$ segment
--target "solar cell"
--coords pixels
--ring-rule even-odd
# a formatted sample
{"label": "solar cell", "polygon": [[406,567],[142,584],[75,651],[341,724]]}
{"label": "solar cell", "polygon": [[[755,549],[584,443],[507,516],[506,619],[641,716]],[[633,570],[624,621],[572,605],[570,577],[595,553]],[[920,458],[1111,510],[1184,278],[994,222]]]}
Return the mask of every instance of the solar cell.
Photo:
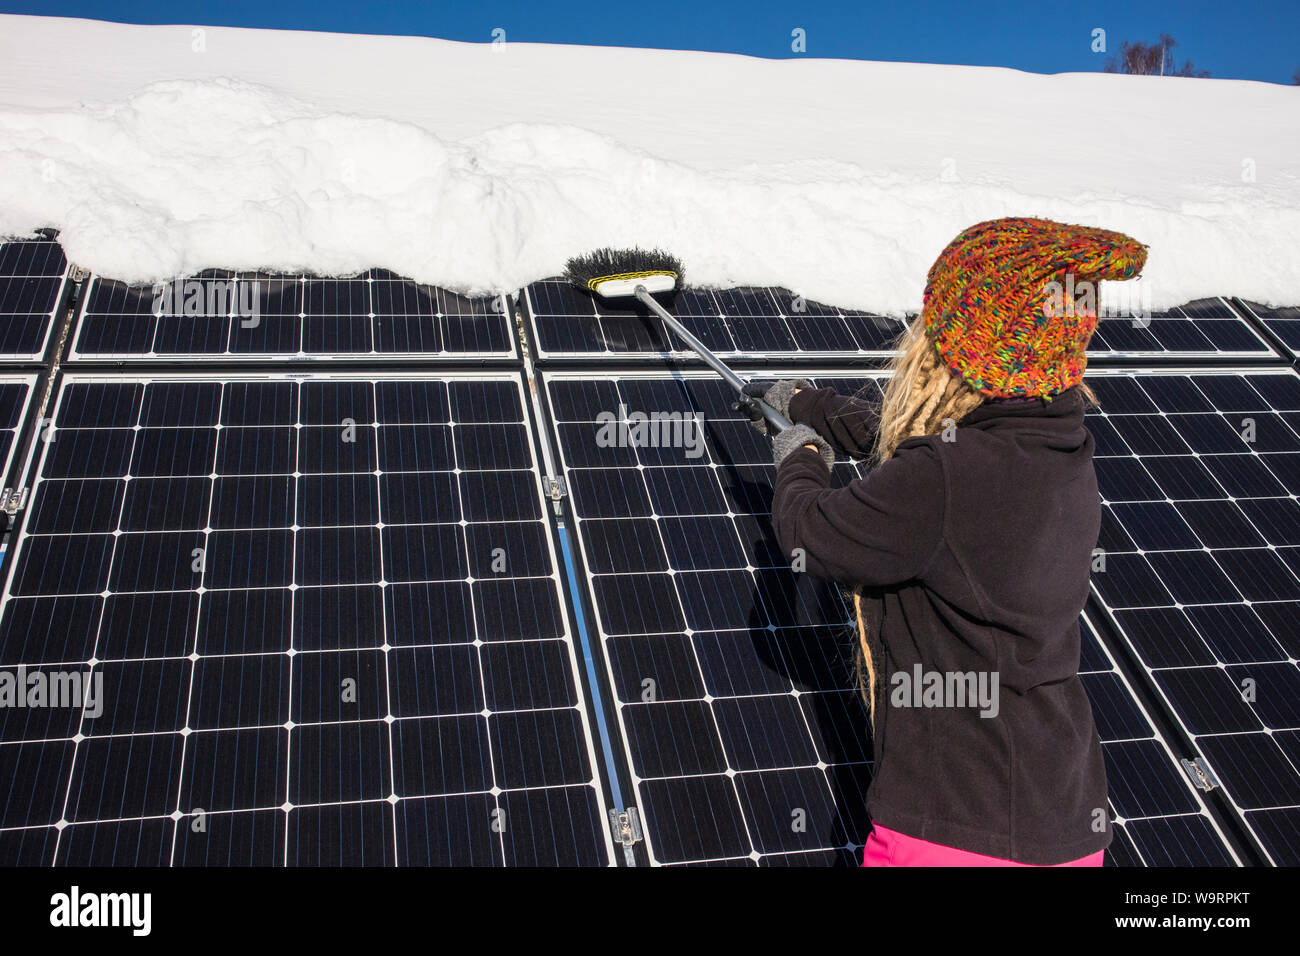
{"label": "solar cell", "polygon": [[102,681],[100,696],[67,706],[0,710],[0,859],[10,862],[124,864],[612,864],[602,783],[542,499],[518,374],[449,371],[432,374],[66,375],[60,383],[24,526],[7,564],[0,616],[0,670]]}
{"label": "solar cell", "polygon": [[504,297],[470,298],[436,287],[418,284],[377,268],[352,279],[212,271],[154,286],[131,286],[99,277],[90,279],[69,359],[73,360],[137,359],[150,361],[221,358],[234,361],[307,359],[368,360],[408,358],[473,359],[516,357],[509,301]]}
{"label": "solar cell", "polygon": [[[772,538],[769,513],[774,476],[769,442],[731,411],[728,387],[707,373],[648,371],[548,372],[543,376],[569,492],[594,621],[605,654],[621,739],[653,863],[797,865],[856,863],[870,825],[864,814],[870,747],[865,711],[852,688],[848,659],[850,610],[835,588],[792,573]],[[1094,704],[1112,785],[1112,807],[1118,828],[1111,861],[1130,864],[1224,864],[1235,860],[1202,803],[1107,652],[1086,629],[1083,678]],[[880,373],[808,372],[815,384],[872,396]],[[659,429],[621,443],[611,423],[658,413]],[[832,479],[841,484],[861,474],[860,466],[841,460]],[[701,446],[693,446],[685,423],[702,414]],[[1197,837],[1195,845],[1170,840],[1171,831]]]}
{"label": "solar cell", "polygon": [[42,359],[56,318],[55,313],[64,296],[68,281],[69,266],[59,244],[51,239],[0,241],[0,360],[33,361]]}
{"label": "solar cell", "polygon": [[1300,647],[1300,535],[1300,443],[1295,412],[1300,411],[1300,378],[1291,370],[1099,372],[1089,378],[1102,404],[1088,421],[1101,434],[1096,467],[1106,516],[1100,541],[1106,565],[1093,578],[1097,594],[1153,680],[1156,688],[1215,772],[1225,792],[1275,863],[1300,863],[1300,844],[1291,822],[1300,803],[1300,761],[1289,737],[1300,730],[1300,670],[1296,670]]}

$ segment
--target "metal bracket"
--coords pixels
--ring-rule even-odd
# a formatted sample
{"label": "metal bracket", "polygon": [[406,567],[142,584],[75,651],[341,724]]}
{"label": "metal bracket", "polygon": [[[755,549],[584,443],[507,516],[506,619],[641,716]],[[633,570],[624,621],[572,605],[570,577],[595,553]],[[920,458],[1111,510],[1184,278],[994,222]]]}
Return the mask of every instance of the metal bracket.
{"label": "metal bracket", "polygon": [[1182,759],[1181,764],[1194,785],[1199,789],[1207,792],[1215,789],[1221,785],[1202,756],[1194,760]]}
{"label": "metal bracket", "polygon": [[625,859],[629,866],[635,866],[635,860],[633,852],[634,845],[642,840],[643,836],[638,808],[630,807],[623,811],[611,808],[608,812],[611,830],[614,840],[624,848]]}
{"label": "metal bracket", "polygon": [[69,277],[73,282],[81,282],[85,280],[89,274],[87,270],[74,263],[70,264]]}
{"label": "metal bracket", "polygon": [[567,486],[564,478],[555,476],[545,476],[545,489],[548,496],[553,502],[559,502],[561,498],[567,496]]}
{"label": "metal bracket", "polygon": [[18,489],[6,488],[0,494],[0,508],[5,513],[12,516],[25,507],[28,491],[26,486]]}

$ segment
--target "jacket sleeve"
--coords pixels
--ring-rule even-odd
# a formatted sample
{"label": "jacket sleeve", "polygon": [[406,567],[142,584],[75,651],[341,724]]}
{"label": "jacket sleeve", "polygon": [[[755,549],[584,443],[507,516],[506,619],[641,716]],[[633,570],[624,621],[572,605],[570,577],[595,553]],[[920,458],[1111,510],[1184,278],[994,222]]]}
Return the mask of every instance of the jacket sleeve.
{"label": "jacket sleeve", "polygon": [[799,390],[788,403],[791,421],[808,425],[828,440],[838,453],[865,459],[874,447],[879,426],[878,414],[870,404],[850,396],[840,394],[829,388]]}
{"label": "jacket sleeve", "polygon": [[818,452],[803,447],[787,456],[779,468],[773,503],[773,527],[783,554],[790,559],[796,547],[803,550],[806,572],[850,586],[886,587],[918,577],[925,571],[941,543],[946,515],[946,478],[939,451],[930,442],[901,443],[893,458],[844,488],[830,489],[828,471]]}

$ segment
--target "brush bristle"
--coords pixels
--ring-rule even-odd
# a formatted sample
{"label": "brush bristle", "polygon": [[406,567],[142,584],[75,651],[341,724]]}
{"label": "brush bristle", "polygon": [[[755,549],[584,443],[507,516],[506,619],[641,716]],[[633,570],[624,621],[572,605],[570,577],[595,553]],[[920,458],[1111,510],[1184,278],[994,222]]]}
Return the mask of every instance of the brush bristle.
{"label": "brush bristle", "polygon": [[625,249],[602,248],[586,255],[571,258],[566,264],[565,275],[567,280],[581,288],[593,291],[600,282],[623,277],[639,276],[644,274],[673,276],[679,288],[684,280],[680,259],[660,249],[644,250],[639,248]]}

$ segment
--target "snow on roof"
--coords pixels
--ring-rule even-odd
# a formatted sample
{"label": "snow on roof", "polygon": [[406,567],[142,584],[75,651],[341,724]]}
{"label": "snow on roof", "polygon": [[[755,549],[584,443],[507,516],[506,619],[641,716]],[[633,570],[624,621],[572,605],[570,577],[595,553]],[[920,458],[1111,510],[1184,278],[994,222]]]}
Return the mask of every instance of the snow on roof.
{"label": "snow on roof", "polygon": [[1255,82],[1084,74],[1037,75],[1004,69],[831,60],[767,60],[724,54],[345,35],[180,26],[133,26],[72,19],[0,16],[0,235],[56,226],[72,261],[101,274],[140,283],[213,267],[349,274],[374,265],[463,292],[507,291],[560,270],[566,257],[601,245],[663,245],[681,256],[695,285],[782,285],[815,300],[897,314],[918,309],[927,267],[956,232],[978,221],[1005,215],[1033,215],[1124,230],[1152,247],[1142,283],[1154,309],[1213,294],[1236,294],[1272,304],[1293,304],[1300,296],[1300,89]]}

